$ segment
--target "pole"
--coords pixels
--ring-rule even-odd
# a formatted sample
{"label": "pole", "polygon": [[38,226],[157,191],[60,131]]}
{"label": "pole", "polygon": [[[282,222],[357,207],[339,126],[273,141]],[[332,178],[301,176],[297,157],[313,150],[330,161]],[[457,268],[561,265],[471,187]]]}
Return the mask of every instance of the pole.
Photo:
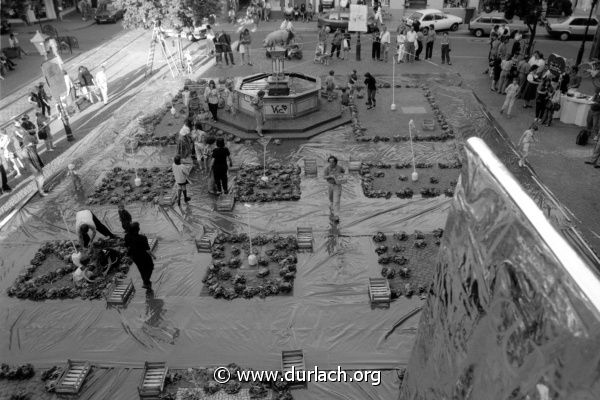
{"label": "pole", "polygon": [[587,37],[589,29],[590,23],[593,13],[593,11],[596,6],[598,2],[598,0],[593,0],[592,3],[589,14],[588,19],[586,23],[586,27],[584,35],[577,55],[577,59],[576,60],[575,65],[579,65],[582,61],[583,56],[585,49],[585,44]]}
{"label": "pole", "polygon": [[395,57],[396,59],[395,52],[392,60],[393,67],[392,76],[392,99],[391,110],[394,111],[396,110],[395,97],[395,68],[396,62]]}
{"label": "pole", "polygon": [[359,30],[358,35],[356,47],[356,61],[361,61],[361,33]]}
{"label": "pole", "polygon": [[415,157],[413,143],[412,133],[412,129],[414,126],[414,121],[411,119],[409,122],[409,135],[411,148],[413,169],[412,178],[413,182],[418,180],[418,174],[416,171]]}

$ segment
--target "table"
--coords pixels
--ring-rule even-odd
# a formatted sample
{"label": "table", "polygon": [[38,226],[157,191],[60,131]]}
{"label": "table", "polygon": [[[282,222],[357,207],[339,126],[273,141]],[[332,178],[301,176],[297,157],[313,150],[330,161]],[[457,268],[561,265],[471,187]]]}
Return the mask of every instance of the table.
{"label": "table", "polygon": [[561,114],[559,117],[561,122],[569,124],[574,124],[581,127],[585,127],[587,124],[587,115],[590,110],[592,102],[587,97],[582,99],[561,95],[561,108],[557,113]]}

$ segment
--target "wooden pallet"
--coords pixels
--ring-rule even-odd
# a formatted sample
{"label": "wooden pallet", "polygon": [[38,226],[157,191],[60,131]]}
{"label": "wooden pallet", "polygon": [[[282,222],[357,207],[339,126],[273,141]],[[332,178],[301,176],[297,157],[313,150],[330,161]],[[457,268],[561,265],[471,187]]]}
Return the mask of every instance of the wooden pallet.
{"label": "wooden pallet", "polygon": [[362,163],[362,161],[360,160],[358,160],[352,157],[350,157],[349,161],[349,165],[348,170],[351,171],[360,171]]}
{"label": "wooden pallet", "polygon": [[219,196],[216,203],[216,210],[218,211],[225,212],[232,211],[234,207],[235,202],[235,198],[233,194],[229,193],[230,194],[224,194]]}
{"label": "wooden pallet", "polygon": [[87,361],[78,361],[68,360],[65,368],[62,374],[58,380],[55,388],[55,392],[61,394],[77,394],[80,390],[85,380],[91,369],[91,364]]}
{"label": "wooden pallet", "polygon": [[135,290],[133,284],[132,279],[116,279],[114,283],[109,286],[108,292],[106,298],[107,306],[112,306],[125,305],[132,294]]}
{"label": "wooden pallet", "polygon": [[[306,369],[304,358],[303,350],[291,350],[287,351],[282,351],[282,371],[284,374],[288,371],[292,371],[292,366],[294,371],[305,371]],[[307,381],[289,381],[288,383],[290,389],[301,388],[307,388]]]}
{"label": "wooden pallet", "polygon": [[232,173],[236,173],[241,169],[241,165],[236,163],[232,163],[234,164],[228,168],[228,171]]}
{"label": "wooden pallet", "polygon": [[304,170],[305,176],[315,176],[315,178],[318,174],[317,164],[316,159],[304,159]]}
{"label": "wooden pallet", "polygon": [[313,231],[311,227],[297,227],[297,238],[298,248],[301,250],[308,250],[313,251],[314,238],[313,237]]}
{"label": "wooden pallet", "polygon": [[158,238],[157,236],[153,236],[148,238],[149,240],[149,244],[150,252],[153,252],[155,249],[158,243]]}
{"label": "wooden pallet", "polygon": [[166,376],[168,372],[168,368],[165,362],[145,362],[144,369],[138,390],[140,398],[156,398],[161,394],[164,388]]}
{"label": "wooden pallet", "polygon": [[388,280],[385,278],[369,278],[369,295],[371,304],[384,305],[389,305],[391,300],[391,292]]}
{"label": "wooden pallet", "polygon": [[204,234],[198,239],[197,237],[195,240],[196,248],[198,253],[211,253],[212,245],[217,234],[215,230],[205,230]]}
{"label": "wooden pallet", "polygon": [[422,125],[422,129],[426,131],[431,131],[435,130],[435,121],[432,119],[424,119]]}

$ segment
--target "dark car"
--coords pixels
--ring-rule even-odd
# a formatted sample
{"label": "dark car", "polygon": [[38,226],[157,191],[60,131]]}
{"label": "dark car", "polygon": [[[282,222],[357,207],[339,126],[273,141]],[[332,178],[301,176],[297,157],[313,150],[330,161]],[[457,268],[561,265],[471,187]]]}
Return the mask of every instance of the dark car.
{"label": "dark car", "polygon": [[122,19],[125,11],[124,9],[118,9],[111,0],[106,2],[100,3],[96,11],[95,18],[96,23],[116,23],[120,19]]}
{"label": "dark car", "polygon": [[[350,14],[347,12],[332,12],[323,16],[318,19],[318,28],[325,26],[329,27],[331,32],[334,32],[337,28],[341,28],[345,32],[348,28]],[[373,15],[369,15],[367,21],[367,32],[369,33],[379,31]]]}

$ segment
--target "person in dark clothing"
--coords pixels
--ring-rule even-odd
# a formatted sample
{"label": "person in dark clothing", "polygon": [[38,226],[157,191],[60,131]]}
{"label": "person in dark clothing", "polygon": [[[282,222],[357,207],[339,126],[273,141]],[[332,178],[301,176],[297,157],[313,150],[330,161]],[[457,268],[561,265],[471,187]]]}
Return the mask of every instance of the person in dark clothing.
{"label": "person in dark clothing", "polygon": [[231,65],[235,65],[231,46],[231,39],[229,35],[224,31],[222,31],[218,38],[218,40],[221,45],[222,52],[223,52],[226,65],[229,65],[229,60],[231,61]]}
{"label": "person in dark clothing", "polygon": [[217,147],[213,150],[212,157],[212,164],[211,168],[213,172],[216,188],[217,186],[217,194],[223,193],[228,195],[228,162],[230,167],[232,164],[229,148],[225,147],[225,142],[223,138],[218,138],[216,142]]}
{"label": "person in dark clothing", "polygon": [[12,190],[8,184],[8,179],[4,165],[6,162],[6,160],[3,152],[0,152],[0,179],[1,183],[0,190],[0,194],[3,194],[3,192],[9,192]]}
{"label": "person in dark clothing", "polygon": [[129,231],[125,236],[125,244],[128,250],[128,255],[136,265],[140,273],[143,283],[142,287],[150,291],[152,290],[152,284],[150,279],[154,268],[154,262],[155,256],[151,253],[147,237],[140,234],[140,227],[138,222],[132,222]]}
{"label": "person in dark clothing", "polygon": [[119,219],[121,223],[122,227],[126,234],[129,230],[130,226],[132,222],[132,217],[130,213],[125,209],[125,205],[124,202],[121,202],[118,207],[118,211]]}
{"label": "person in dark clothing", "polygon": [[374,77],[368,72],[364,74],[365,78],[366,78],[364,82],[367,88],[367,100],[366,105],[368,106],[368,110],[376,106],[376,101],[375,97],[376,93],[376,81]]}
{"label": "person in dark clothing", "polygon": [[380,58],[381,41],[381,37],[379,31],[373,33],[372,54],[372,60],[377,62]]}
{"label": "person in dark clothing", "polygon": [[50,115],[50,108],[47,95],[46,94],[43,87],[43,83],[41,83],[30,93],[29,102],[37,105],[37,107],[41,109],[42,114],[45,116],[47,111],[48,115]]}

